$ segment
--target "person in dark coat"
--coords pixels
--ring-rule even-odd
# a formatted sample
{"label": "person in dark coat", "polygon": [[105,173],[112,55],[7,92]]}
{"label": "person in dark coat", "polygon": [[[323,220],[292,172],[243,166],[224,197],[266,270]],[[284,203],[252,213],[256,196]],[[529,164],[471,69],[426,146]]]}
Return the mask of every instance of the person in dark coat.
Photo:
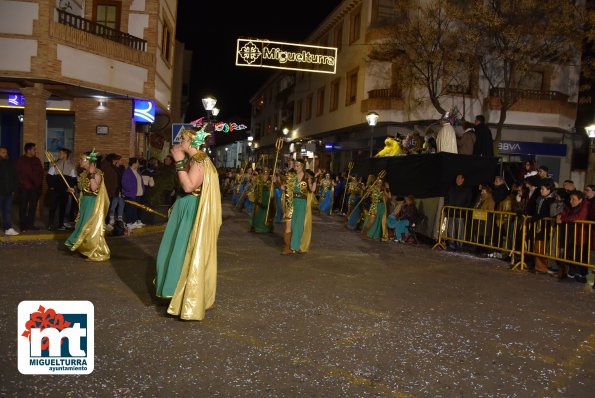
{"label": "person in dark coat", "polygon": [[483,115],[477,115],[475,119],[475,133],[476,139],[474,149],[474,155],[480,156],[493,157],[494,155],[493,141],[492,134],[489,128],[485,123],[485,119]]}
{"label": "person in dark coat", "polygon": [[14,236],[19,234],[12,226],[11,214],[12,212],[12,203],[14,194],[17,188],[17,177],[15,168],[13,163],[8,156],[8,151],[6,147],[0,147],[0,214],[2,218],[2,228],[6,236]]}
{"label": "person in dark coat", "polygon": [[[472,204],[472,193],[470,188],[465,185],[465,178],[463,174],[457,174],[454,185],[450,187],[445,197],[444,204],[445,206],[449,206],[465,208],[471,208]],[[455,238],[459,240],[463,240],[465,235],[465,215],[460,210],[454,209],[449,209],[447,212],[448,225],[447,236]],[[449,240],[447,243],[449,248],[454,250],[461,249],[463,245],[463,242]]]}
{"label": "person in dark coat", "polygon": [[18,178],[18,187],[20,196],[19,213],[19,219],[21,231],[29,230],[39,230],[34,224],[38,201],[42,191],[42,185],[45,173],[41,161],[37,156],[36,145],[33,143],[26,143],[24,147],[24,154],[17,161],[16,166],[16,170]]}

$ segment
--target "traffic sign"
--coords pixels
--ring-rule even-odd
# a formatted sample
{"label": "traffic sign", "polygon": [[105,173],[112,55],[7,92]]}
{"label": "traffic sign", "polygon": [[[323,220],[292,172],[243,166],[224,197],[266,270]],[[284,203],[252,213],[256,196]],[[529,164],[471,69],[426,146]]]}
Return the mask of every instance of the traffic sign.
{"label": "traffic sign", "polygon": [[172,134],[171,136],[172,140],[172,144],[178,144],[181,142],[180,139],[180,133],[183,128],[191,129],[194,127],[190,124],[177,123],[173,123],[171,127],[172,129]]}

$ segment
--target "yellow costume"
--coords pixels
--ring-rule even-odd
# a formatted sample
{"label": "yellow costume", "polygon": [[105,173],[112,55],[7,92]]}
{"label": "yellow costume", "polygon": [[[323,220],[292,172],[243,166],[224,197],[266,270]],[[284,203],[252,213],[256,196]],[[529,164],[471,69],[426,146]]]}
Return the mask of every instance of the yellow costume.
{"label": "yellow costume", "polygon": [[397,140],[390,137],[389,137],[385,139],[385,147],[374,156],[376,157],[391,156],[395,156],[401,153],[402,151],[401,147],[398,141]]}
{"label": "yellow costume", "polygon": [[196,215],[191,229],[185,256],[177,285],[167,311],[170,315],[178,315],[185,320],[204,320],[206,309],[212,307],[215,301],[217,273],[217,241],[220,227],[222,223],[221,201],[218,177],[217,171],[208,156],[203,152],[199,152],[191,158],[190,163],[202,163],[204,170],[204,177],[200,192],[200,198]]}
{"label": "yellow costume", "polygon": [[[96,193],[91,190],[91,184],[88,171],[84,171],[78,177],[78,184],[81,191],[79,202],[80,206],[79,212],[75,229],[64,244],[72,251],[77,251],[88,258],[91,261],[102,261],[109,260],[110,256],[110,251],[105,239],[105,221],[106,215],[109,209],[109,201],[103,178]],[[103,176],[102,170],[97,169],[95,173]]]}

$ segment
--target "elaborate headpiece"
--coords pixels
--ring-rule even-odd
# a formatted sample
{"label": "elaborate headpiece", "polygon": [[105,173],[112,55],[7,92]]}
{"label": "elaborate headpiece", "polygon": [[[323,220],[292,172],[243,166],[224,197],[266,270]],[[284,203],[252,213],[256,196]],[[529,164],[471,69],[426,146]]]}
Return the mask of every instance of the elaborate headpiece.
{"label": "elaborate headpiece", "polygon": [[454,127],[454,126],[458,126],[460,123],[461,114],[456,106],[449,111],[444,114],[441,118],[441,120],[443,120],[449,123]]}
{"label": "elaborate headpiece", "polygon": [[183,129],[182,133],[180,134],[184,135],[185,134],[189,136],[192,140],[190,144],[191,147],[198,149],[202,145],[203,145],[206,139],[206,137],[212,134],[205,132],[206,124],[204,124],[199,130],[195,132],[195,131],[188,129]]}
{"label": "elaborate headpiece", "polygon": [[86,154],[82,154],[80,159],[88,161],[90,163],[96,163],[98,158],[97,159],[98,154],[95,150],[95,148],[93,148],[93,149],[88,155]]}

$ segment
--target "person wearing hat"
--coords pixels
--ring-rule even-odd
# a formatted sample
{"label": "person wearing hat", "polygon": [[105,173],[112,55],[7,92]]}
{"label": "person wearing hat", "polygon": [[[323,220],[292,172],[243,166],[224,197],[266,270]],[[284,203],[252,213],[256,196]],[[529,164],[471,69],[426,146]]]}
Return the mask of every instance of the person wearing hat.
{"label": "person wearing hat", "polygon": [[168,314],[178,316],[183,320],[203,320],[207,309],[211,308],[215,302],[217,271],[217,241],[222,220],[221,199],[218,172],[206,153],[201,148],[209,134],[204,131],[208,124],[204,124],[200,130],[182,129],[180,143],[172,147],[171,154],[174,158],[181,191],[174,203],[157,254],[155,284],[157,297],[171,298],[167,311]]}
{"label": "person wearing hat", "polygon": [[450,122],[451,114],[450,112],[446,112],[444,116],[440,119],[441,128],[438,133],[436,139],[437,153],[442,152],[448,152],[456,154],[458,153],[457,144],[456,134],[454,129]]}
{"label": "person wearing hat", "polygon": [[[94,149],[91,153],[81,155],[79,160],[82,171],[77,178],[80,193],[79,200],[79,213],[75,228],[64,244],[73,252],[77,251],[88,259],[86,261],[105,261],[110,259],[110,250],[105,239],[105,220],[110,204],[103,177],[103,172],[96,167],[97,154]],[[67,192],[75,192],[70,187]]]}

